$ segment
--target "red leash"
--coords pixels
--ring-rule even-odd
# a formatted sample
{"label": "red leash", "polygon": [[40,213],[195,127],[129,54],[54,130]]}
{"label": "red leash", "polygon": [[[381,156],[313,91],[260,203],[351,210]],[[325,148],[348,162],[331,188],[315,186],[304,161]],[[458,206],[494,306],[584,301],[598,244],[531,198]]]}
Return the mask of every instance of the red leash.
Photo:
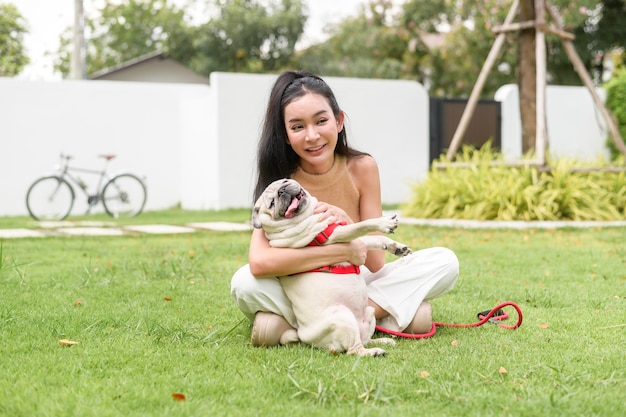
{"label": "red leash", "polygon": [[[498,305],[491,310],[485,311],[478,314],[479,321],[475,323],[465,324],[458,324],[435,322],[432,323],[432,327],[429,332],[421,334],[413,334],[394,331],[377,325],[376,328],[377,331],[399,337],[415,339],[432,337],[435,333],[437,327],[477,327],[482,325],[487,322],[490,322],[497,325],[502,328],[506,329],[513,330],[521,326],[522,322],[522,313],[521,309],[515,302],[507,301]],[[502,308],[507,306],[511,306],[516,310],[518,318],[517,323],[513,325],[505,325],[500,322],[510,317]]]}

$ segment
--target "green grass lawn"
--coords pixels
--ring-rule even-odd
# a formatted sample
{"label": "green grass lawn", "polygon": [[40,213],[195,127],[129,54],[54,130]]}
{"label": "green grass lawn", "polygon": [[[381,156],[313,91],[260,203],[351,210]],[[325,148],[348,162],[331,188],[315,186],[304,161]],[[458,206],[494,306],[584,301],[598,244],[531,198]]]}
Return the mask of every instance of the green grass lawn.
{"label": "green grass lawn", "polygon": [[[476,313],[507,300],[518,302],[525,314],[522,327],[511,332],[490,324],[470,329],[440,328],[432,339],[401,340],[382,358],[361,358],[331,353],[302,345],[265,349],[250,346],[250,327],[232,301],[229,292],[230,276],[247,258],[249,232],[202,232],[180,235],[137,235],[117,237],[56,237],[0,240],[0,416],[373,416],[622,416],[626,408],[626,228],[538,230],[462,230],[401,225],[395,236],[415,249],[437,245],[453,248],[461,262],[461,274],[455,291],[433,302],[435,321],[464,323],[476,321]],[[181,223],[217,220],[246,221],[247,211],[199,213],[174,210],[164,213],[145,213],[129,223]],[[0,218],[0,227],[31,227],[27,218]],[[66,346],[59,343],[62,338],[79,343]],[[184,401],[177,401],[172,394],[184,394]]]}

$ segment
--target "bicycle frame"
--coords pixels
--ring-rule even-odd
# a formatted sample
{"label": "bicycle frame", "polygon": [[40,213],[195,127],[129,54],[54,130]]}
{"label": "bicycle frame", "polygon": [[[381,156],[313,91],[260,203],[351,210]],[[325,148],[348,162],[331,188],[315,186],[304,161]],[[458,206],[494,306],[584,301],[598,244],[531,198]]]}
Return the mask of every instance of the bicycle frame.
{"label": "bicycle frame", "polygon": [[[101,199],[102,187],[110,177],[107,173],[106,168],[108,161],[106,159],[104,168],[100,170],[72,167],[68,164],[72,156],[65,155],[61,155],[62,162],[60,167],[56,170],[54,174],[67,180],[72,184],[76,185],[83,193],[87,198],[88,208],[87,213],[89,213],[90,209],[99,203]],[[88,190],[88,185],[77,175],[71,173],[74,172],[85,173],[93,175],[98,175],[98,179],[96,187],[92,195]]]}

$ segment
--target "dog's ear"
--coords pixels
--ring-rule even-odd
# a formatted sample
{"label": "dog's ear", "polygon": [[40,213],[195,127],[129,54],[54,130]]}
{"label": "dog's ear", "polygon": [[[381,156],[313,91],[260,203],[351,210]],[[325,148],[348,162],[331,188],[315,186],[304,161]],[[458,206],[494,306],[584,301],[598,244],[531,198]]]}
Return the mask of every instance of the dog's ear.
{"label": "dog's ear", "polygon": [[252,223],[253,227],[258,229],[262,228],[262,225],[259,218],[260,206],[256,206],[253,208],[252,215]]}

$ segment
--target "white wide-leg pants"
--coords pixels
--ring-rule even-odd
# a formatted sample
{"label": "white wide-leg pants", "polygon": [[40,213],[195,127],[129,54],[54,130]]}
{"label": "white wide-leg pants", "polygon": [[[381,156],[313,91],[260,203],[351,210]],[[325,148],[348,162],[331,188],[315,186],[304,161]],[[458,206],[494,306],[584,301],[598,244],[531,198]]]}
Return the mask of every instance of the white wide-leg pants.
{"label": "white wide-leg pants", "polygon": [[[372,273],[365,267],[361,267],[361,274],[367,285],[369,298],[389,313],[389,316],[378,320],[378,325],[396,331],[402,331],[409,325],[422,301],[433,299],[453,289],[459,273],[459,263],[455,253],[446,248],[436,247],[417,251],[407,256],[388,263],[377,272]],[[294,327],[298,327],[291,304],[276,277],[256,277],[251,274],[248,265],[243,265],[234,275],[231,281],[231,293],[237,305],[252,322],[257,311],[272,312],[283,317]]]}

